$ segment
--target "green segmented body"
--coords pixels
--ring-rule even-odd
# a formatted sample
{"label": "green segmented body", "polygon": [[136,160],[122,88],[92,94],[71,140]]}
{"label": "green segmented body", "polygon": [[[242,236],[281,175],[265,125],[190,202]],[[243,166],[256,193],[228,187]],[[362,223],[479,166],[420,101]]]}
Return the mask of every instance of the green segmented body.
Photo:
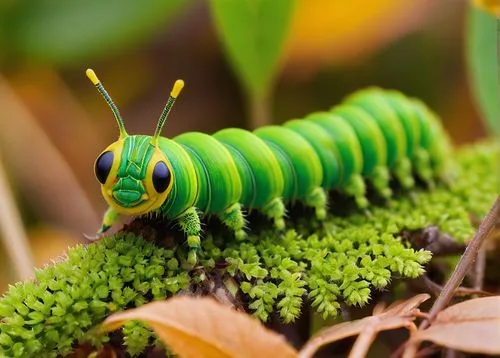
{"label": "green segmented body", "polygon": [[[212,136],[225,145],[230,152],[237,166],[239,175],[242,183],[242,195],[239,202],[247,209],[261,208],[275,198],[281,196],[284,191],[284,182],[283,173],[276,158],[271,149],[263,140],[252,133],[242,129],[230,128],[219,131]],[[266,190],[258,190],[261,188],[266,188]]]}
{"label": "green segmented body", "polygon": [[[394,92],[367,89],[347,98],[346,103],[333,108],[330,112],[318,112],[301,119],[290,120],[281,126],[266,126],[252,132],[237,128],[224,129],[210,136],[196,132],[186,133],[172,139],[160,138],[160,147],[172,163],[176,180],[173,191],[160,210],[169,218],[177,217],[190,207],[195,207],[205,214],[219,214],[236,202],[246,209],[262,209],[275,198],[282,198],[285,203],[304,200],[316,188],[342,190],[342,185],[348,183],[351,177],[361,175],[368,181],[376,168],[390,171],[399,162],[412,159],[414,152],[432,150],[443,153],[447,151],[447,143],[439,126],[421,103]],[[444,158],[442,154],[436,157],[435,169]],[[196,198],[184,193],[197,193]]]}
{"label": "green segmented body", "polygon": [[[407,189],[413,188],[415,175],[430,185],[446,177],[448,169],[447,163],[450,147],[448,139],[435,115],[418,100],[408,98],[397,92],[372,88],[356,92],[330,111],[313,113],[302,119],[290,120],[281,126],[273,125],[259,128],[252,132],[237,128],[224,129],[210,136],[199,132],[188,132],[171,139],[159,136],[163,123],[182,85],[178,81],[161,117],[154,136],[129,136],[126,132],[118,112],[114,110],[120,129],[120,139],[108,147],[96,161],[96,174],[110,208],[103,219],[102,233],[116,220],[116,213],[139,215],[154,211],[171,220],[176,219],[188,237],[190,251],[189,262],[196,263],[196,251],[200,246],[201,225],[199,215],[215,215],[241,239],[245,237],[243,211],[257,210],[272,220],[277,228],[284,228],[285,206],[299,202],[314,209],[318,219],[325,219],[328,202],[327,191],[337,190],[353,197],[360,208],[365,208],[368,204],[366,197],[366,181],[370,182],[380,196],[389,198],[392,193],[389,184],[392,177]],[[97,79],[90,77],[107,99],[107,95]],[[115,155],[119,155],[121,160],[115,161]]]}

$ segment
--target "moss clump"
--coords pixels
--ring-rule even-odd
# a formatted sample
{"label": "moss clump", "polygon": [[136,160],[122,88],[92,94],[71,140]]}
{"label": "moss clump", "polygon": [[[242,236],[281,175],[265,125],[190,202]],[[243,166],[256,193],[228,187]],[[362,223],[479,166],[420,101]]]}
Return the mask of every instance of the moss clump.
{"label": "moss clump", "polygon": [[[88,330],[100,322],[111,313],[130,307],[138,306],[153,299],[161,299],[174,294],[189,285],[189,275],[179,268],[170,270],[174,252],[155,246],[131,234],[105,238],[95,245],[73,247],[69,250],[66,260],[37,271],[35,282],[23,282],[11,287],[8,292],[0,301],[0,356],[21,357],[37,355],[41,357],[54,357],[70,352],[76,342],[92,338],[93,343],[97,344],[107,340],[107,336],[99,336]],[[130,340],[138,341],[133,335]]]}
{"label": "moss clump", "polygon": [[[470,238],[475,230],[468,215],[483,216],[494,200],[497,187],[496,172],[498,149],[491,144],[480,144],[460,151],[457,155],[458,175],[451,187],[438,187],[433,190],[417,189],[410,194],[402,193],[389,203],[371,207],[369,215],[355,211],[337,210],[334,201],[331,210],[340,216],[331,215],[324,224],[305,218],[293,220],[286,233],[263,229],[240,242],[215,230],[207,230],[200,255],[200,266],[189,272],[182,267],[186,259],[186,248],[181,241],[162,247],[157,243],[148,242],[134,234],[123,232],[88,246],[71,248],[65,260],[37,272],[36,281],[15,284],[0,301],[0,356],[32,356],[49,357],[67,354],[78,342],[89,341],[96,346],[110,339],[91,329],[113,312],[141,305],[154,299],[163,299],[187,289],[193,292],[210,293],[210,285],[217,281],[232,297],[241,296],[248,310],[264,321],[274,312],[278,312],[284,322],[291,322],[299,316],[304,298],[309,300],[314,308],[325,317],[337,315],[342,301],[350,305],[364,305],[369,301],[372,290],[385,288],[393,277],[416,277],[422,274],[432,254],[424,250],[414,250],[401,236],[401,231],[423,228],[433,225],[460,241]],[[139,324],[131,322],[122,329],[123,343],[130,354],[137,354],[155,341],[152,333]],[[225,282],[236,283],[236,287]]]}

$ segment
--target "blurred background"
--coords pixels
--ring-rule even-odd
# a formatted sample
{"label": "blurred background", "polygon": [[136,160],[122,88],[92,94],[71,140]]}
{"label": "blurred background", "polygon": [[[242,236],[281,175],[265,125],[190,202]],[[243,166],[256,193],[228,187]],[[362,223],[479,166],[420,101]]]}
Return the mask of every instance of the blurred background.
{"label": "blurred background", "polygon": [[82,234],[94,234],[99,226],[105,203],[93,173],[93,163],[98,154],[119,135],[110,109],[85,76],[85,69],[92,66],[120,109],[129,133],[152,134],[175,79],[182,78],[187,83],[163,131],[164,136],[172,137],[186,131],[212,132],[228,126],[251,128],[267,123],[277,123],[331,107],[352,91],[371,85],[397,89],[422,99],[440,115],[455,144],[460,145],[485,136],[487,132],[476,107],[467,69],[467,24],[469,3],[465,1],[395,0],[275,0],[271,6],[221,0],[181,0],[142,2],[120,0],[73,2],[7,0],[0,2],[0,222],[0,293],[10,283],[31,275],[31,261],[38,267],[62,255],[67,247],[86,242]]}

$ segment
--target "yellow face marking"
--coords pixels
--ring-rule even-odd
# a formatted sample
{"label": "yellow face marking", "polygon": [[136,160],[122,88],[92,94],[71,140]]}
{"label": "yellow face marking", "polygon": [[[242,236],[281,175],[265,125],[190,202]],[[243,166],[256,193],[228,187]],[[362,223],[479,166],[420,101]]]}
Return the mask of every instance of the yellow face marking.
{"label": "yellow face marking", "polygon": [[[104,184],[101,185],[101,191],[104,198],[110,207],[111,207],[117,212],[124,215],[142,215],[155,210],[161,206],[166,199],[172,188],[174,179],[172,167],[168,159],[157,146],[153,149],[153,153],[147,165],[145,177],[140,180],[145,191],[140,197],[140,201],[137,205],[128,207],[121,205],[119,201],[115,198],[116,192],[122,188],[116,188],[117,184],[125,177],[131,177],[126,173],[119,174],[122,178],[117,177],[120,169],[121,162],[123,157],[128,158],[131,153],[126,153],[127,155],[123,156],[124,144],[125,140],[121,139],[104,149],[103,153],[109,151],[113,152],[114,156],[112,167]],[[153,182],[153,174],[155,167],[158,162],[165,163],[170,173],[170,182],[166,189],[162,193],[158,193],[155,188]],[[139,180],[136,177],[131,180]]]}

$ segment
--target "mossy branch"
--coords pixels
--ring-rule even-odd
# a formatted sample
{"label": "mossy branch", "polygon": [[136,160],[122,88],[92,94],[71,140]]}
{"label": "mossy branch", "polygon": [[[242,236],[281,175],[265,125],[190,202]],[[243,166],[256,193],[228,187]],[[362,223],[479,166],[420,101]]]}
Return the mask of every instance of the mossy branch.
{"label": "mossy branch", "polygon": [[[292,215],[285,234],[265,228],[252,233],[246,241],[235,241],[220,228],[208,227],[203,240],[199,266],[190,271],[185,270],[187,251],[182,239],[175,239],[166,232],[163,224],[151,218],[138,220],[126,230],[91,245],[71,248],[62,260],[37,271],[36,280],[17,283],[0,299],[0,356],[18,357],[27,356],[53,357],[69,353],[80,342],[89,342],[96,347],[110,339],[94,328],[111,313],[182,293],[211,295],[248,311],[265,321],[276,311],[285,323],[293,322],[300,314],[305,299],[324,317],[337,316],[341,303],[360,306],[369,302],[372,290],[385,288],[394,277],[417,277],[424,272],[424,266],[431,258],[430,251],[414,249],[401,233],[434,225],[460,242],[469,239],[475,230],[468,215],[483,217],[497,191],[495,178],[497,149],[491,144],[480,144],[460,151],[457,156],[459,174],[451,187],[440,186],[433,190],[419,189],[409,194],[400,192],[392,202],[371,206],[369,215],[345,208],[348,204],[336,206],[337,200],[332,202],[333,213],[324,225],[309,219],[304,214]],[[152,333],[138,323],[129,323],[122,329],[123,343],[131,356],[140,353],[146,346],[156,343]],[[257,218],[251,228],[259,227]]]}

